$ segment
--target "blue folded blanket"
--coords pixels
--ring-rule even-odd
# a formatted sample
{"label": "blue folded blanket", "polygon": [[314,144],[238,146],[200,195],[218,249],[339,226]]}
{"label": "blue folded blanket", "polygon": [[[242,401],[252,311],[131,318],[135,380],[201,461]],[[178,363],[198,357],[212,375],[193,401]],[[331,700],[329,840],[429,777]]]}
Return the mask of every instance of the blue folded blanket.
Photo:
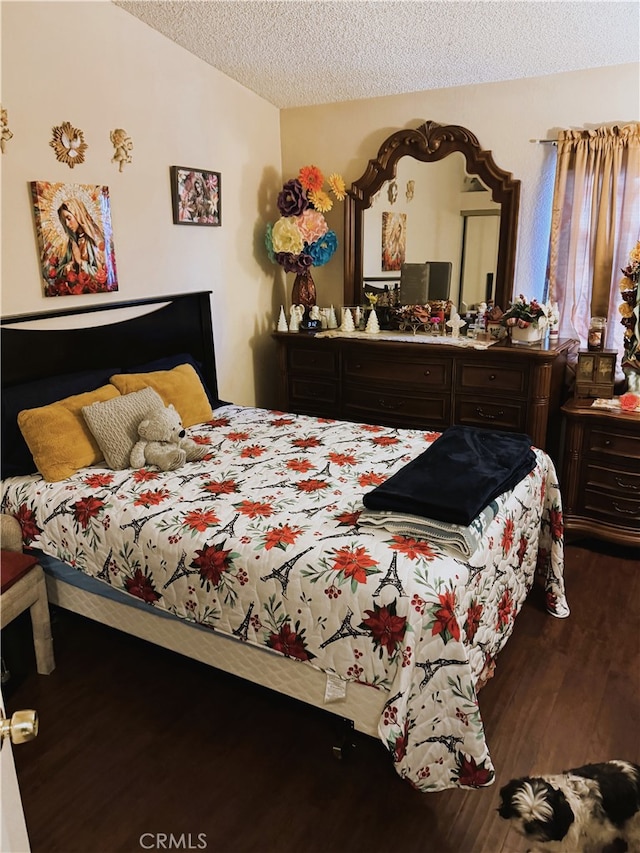
{"label": "blue folded blanket", "polygon": [[495,498],[511,489],[536,466],[536,457],[531,447],[531,439],[525,434],[499,432],[464,426],[451,426],[426,450],[362,498],[368,509],[412,514],[454,524],[467,525]]}

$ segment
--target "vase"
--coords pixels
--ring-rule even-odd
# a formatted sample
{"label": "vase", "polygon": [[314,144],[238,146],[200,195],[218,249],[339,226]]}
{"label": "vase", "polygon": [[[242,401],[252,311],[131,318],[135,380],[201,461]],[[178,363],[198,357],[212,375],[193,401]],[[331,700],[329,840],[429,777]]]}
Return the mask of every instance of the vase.
{"label": "vase", "polygon": [[543,330],[538,326],[531,323],[528,327],[522,328],[516,325],[511,327],[511,338],[514,343],[521,343],[530,344],[540,342],[543,336]]}
{"label": "vase", "polygon": [[296,274],[292,291],[292,304],[297,305],[303,305],[306,309],[316,305],[316,291],[315,284],[309,270],[305,272]]}

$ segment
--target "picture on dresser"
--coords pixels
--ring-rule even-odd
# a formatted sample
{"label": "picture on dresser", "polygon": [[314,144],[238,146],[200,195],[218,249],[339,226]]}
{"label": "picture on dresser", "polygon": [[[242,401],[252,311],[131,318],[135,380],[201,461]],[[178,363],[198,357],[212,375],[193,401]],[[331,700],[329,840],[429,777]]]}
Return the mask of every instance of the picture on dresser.
{"label": "picture on dresser", "polygon": [[405,260],[406,250],[406,237],[407,217],[406,213],[396,213],[385,211],[382,215],[382,271],[400,271]]}
{"label": "picture on dresser", "polygon": [[118,291],[118,286],[111,219],[109,188],[105,186],[32,181],[31,189],[44,292],[44,296],[63,296]]}

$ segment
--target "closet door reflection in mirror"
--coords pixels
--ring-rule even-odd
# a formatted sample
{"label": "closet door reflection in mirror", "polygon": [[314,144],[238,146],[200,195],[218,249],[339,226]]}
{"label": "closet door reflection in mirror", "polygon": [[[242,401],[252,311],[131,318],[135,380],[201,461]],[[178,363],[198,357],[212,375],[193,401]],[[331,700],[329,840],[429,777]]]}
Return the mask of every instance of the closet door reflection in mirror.
{"label": "closet door reflection in mirror", "polygon": [[483,301],[487,302],[495,300],[495,283],[497,264],[499,237],[499,215],[492,213],[463,213],[462,265],[459,306],[461,311],[465,311]]}

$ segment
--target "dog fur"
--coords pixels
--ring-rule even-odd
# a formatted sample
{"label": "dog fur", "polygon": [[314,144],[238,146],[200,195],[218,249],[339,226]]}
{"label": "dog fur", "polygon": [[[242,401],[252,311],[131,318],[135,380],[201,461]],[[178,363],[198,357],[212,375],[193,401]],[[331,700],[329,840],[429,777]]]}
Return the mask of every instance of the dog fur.
{"label": "dog fur", "polygon": [[604,763],[590,764],[555,775],[514,779],[500,789],[501,803],[498,812],[502,818],[513,821],[517,831],[534,844],[529,853],[600,853],[610,845],[623,842],[627,845],[615,848],[630,853],[640,853],[640,765],[614,760]]}

